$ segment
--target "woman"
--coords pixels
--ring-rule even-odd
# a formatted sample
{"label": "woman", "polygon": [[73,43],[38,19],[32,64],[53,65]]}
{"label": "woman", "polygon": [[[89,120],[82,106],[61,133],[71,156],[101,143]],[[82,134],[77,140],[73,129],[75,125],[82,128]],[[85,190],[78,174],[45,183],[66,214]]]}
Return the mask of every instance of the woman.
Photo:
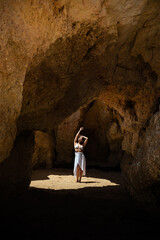
{"label": "woman", "polygon": [[74,167],[74,176],[77,177],[77,182],[81,182],[82,175],[86,176],[86,161],[83,151],[84,151],[84,147],[85,147],[88,141],[88,138],[84,136],[80,135],[80,132],[84,129],[82,126],[76,135],[74,141],[75,154]]}

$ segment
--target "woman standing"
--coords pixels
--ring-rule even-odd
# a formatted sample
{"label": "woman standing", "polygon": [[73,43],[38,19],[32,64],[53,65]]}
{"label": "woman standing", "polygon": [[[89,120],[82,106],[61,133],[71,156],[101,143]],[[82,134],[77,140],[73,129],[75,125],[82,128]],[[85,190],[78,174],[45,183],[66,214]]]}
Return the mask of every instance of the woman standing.
{"label": "woman standing", "polygon": [[80,135],[80,132],[84,129],[82,126],[76,135],[74,140],[75,156],[74,164],[74,168],[73,172],[75,177],[77,177],[77,182],[81,182],[82,175],[86,176],[86,161],[83,151],[84,151],[84,147],[85,147],[88,141],[88,138],[85,136]]}

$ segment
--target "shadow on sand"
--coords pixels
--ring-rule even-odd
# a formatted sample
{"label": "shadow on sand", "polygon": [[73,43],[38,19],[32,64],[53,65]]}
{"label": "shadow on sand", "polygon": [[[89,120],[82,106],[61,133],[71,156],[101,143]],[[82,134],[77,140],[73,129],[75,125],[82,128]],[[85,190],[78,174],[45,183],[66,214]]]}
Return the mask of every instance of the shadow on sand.
{"label": "shadow on sand", "polygon": [[1,213],[0,217],[1,223],[1,234],[4,233],[6,238],[8,237],[24,239],[78,239],[93,239],[135,239],[135,237],[145,237],[151,236],[152,240],[158,234],[158,223],[149,218],[142,210],[136,207],[120,185],[115,186],[97,187],[92,188],[92,187],[74,190],[51,190],[34,188],[30,188],[22,195],[11,201],[6,202],[1,209]]}

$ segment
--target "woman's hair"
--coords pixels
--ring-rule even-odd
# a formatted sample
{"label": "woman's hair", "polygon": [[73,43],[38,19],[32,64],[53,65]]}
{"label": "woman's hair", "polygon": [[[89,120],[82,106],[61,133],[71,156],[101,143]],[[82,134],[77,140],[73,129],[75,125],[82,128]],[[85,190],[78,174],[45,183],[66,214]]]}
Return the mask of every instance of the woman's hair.
{"label": "woman's hair", "polygon": [[84,142],[85,138],[81,136],[78,138],[78,142],[81,137],[82,141],[81,143],[84,144]]}

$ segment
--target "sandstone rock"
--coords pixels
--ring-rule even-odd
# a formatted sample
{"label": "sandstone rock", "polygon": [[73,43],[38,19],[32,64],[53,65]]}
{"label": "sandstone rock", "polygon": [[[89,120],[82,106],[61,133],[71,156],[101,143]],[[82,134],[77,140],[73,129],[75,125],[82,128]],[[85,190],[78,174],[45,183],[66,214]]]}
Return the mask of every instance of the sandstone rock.
{"label": "sandstone rock", "polygon": [[145,133],[144,139],[142,145],[138,149],[132,161],[124,167],[123,172],[125,177],[126,185],[133,196],[139,201],[146,204],[147,208],[151,210],[158,206],[160,197],[159,187],[160,177],[160,160],[159,162],[160,156],[160,112],[157,112],[151,119],[150,123]]}
{"label": "sandstone rock", "polygon": [[[120,79],[126,70],[118,66],[114,69],[117,48],[116,47],[116,41],[122,43],[121,30],[124,34],[123,26],[130,24],[136,32],[136,25],[140,15],[139,15],[146,6],[146,0],[139,3],[132,2],[129,4],[125,1],[121,6],[115,1],[103,2],[101,5],[100,1],[92,3],[86,0],[86,3],[77,3],[66,1],[56,1],[58,2],[49,1],[42,3],[38,1],[33,2],[31,1],[18,5],[15,3],[3,4],[4,12],[2,22],[12,19],[12,32],[9,31],[11,25],[8,25],[6,37],[10,38],[10,43],[9,48],[13,53],[10,57],[10,61],[13,59],[17,60],[23,58],[23,65],[19,60],[19,66],[23,66],[23,76],[19,86],[21,86],[19,94],[19,108],[17,103],[17,110],[16,120],[20,111],[22,96],[22,86],[25,73],[26,75],[25,87],[27,83],[28,75],[30,79],[29,83],[31,87],[31,72],[35,73],[34,79],[34,85],[28,90],[24,88],[23,93],[24,97],[23,101],[23,108],[18,126],[21,130],[31,128],[43,129],[48,127],[49,123],[54,121],[58,121],[58,116],[61,112],[61,119],[64,119],[63,114],[71,115],[78,107],[74,106],[74,110],[70,109],[70,113],[64,113],[63,109],[59,107],[60,110],[52,113],[50,112],[53,107],[53,100],[52,96],[54,95],[54,105],[63,95],[63,88],[68,81],[64,79],[70,79],[75,82],[77,77],[80,78],[79,72],[83,72],[90,69],[90,73],[84,74],[81,78],[86,78],[86,83],[89,82],[93,75],[97,76],[98,82],[89,83],[89,86],[94,88],[90,96],[95,95],[94,91],[100,89],[100,81],[105,82],[105,78],[110,78],[115,70],[114,78]],[[37,80],[40,84],[40,78],[49,77],[49,79],[53,78],[53,83],[47,87],[48,83],[43,82],[37,87],[36,77],[42,66],[42,69]],[[130,41],[133,36],[132,27],[128,33],[129,37],[125,35]],[[55,79],[62,79],[63,85],[55,85]],[[45,84],[47,96],[44,92],[41,96],[41,90]],[[16,46],[20,47],[18,52],[15,52],[21,56],[14,55]],[[46,110],[48,114],[49,121],[44,117]],[[14,73],[17,67],[10,64]],[[87,66],[80,69],[80,62]],[[94,58],[96,61],[96,67],[89,68],[94,65]],[[21,71],[18,71],[19,79],[22,75]],[[67,103],[65,98],[60,104]],[[88,85],[85,85],[83,90],[88,89]],[[70,78],[70,74],[75,75],[75,77]],[[10,140],[10,149],[12,144],[13,140]],[[106,75],[105,67],[109,70]],[[14,132],[13,139],[15,138],[16,128]],[[121,72],[117,72],[118,69],[124,70]],[[30,99],[24,96],[31,95]],[[34,111],[40,107],[39,112]],[[125,55],[128,64],[128,56]],[[72,55],[72,61],[68,61]],[[101,72],[101,76],[98,76],[98,72]],[[42,119],[42,121],[36,121],[36,119]],[[27,109],[31,110],[26,114]],[[92,70],[96,71],[92,75]],[[134,71],[129,75],[134,75]],[[91,75],[90,79],[86,75]],[[59,93],[56,98],[55,93]],[[43,126],[39,123],[43,121]],[[118,31],[120,35],[118,40]],[[36,93],[36,102],[34,98]],[[24,94],[27,90],[29,93]],[[52,91],[55,87],[56,91]],[[15,12],[20,15],[15,15]],[[84,96],[79,97],[84,99]],[[5,49],[7,47],[3,44]],[[70,106],[71,102],[67,104]],[[55,113],[57,116],[55,120]]]}
{"label": "sandstone rock", "polygon": [[113,123],[113,119],[112,112],[108,108],[108,106],[104,105],[102,101],[96,100],[90,104],[82,109],[80,109],[62,122],[56,130],[55,138],[56,146],[56,155],[55,164],[72,164],[73,166],[74,152],[73,142],[76,132],[82,124],[84,127],[84,132],[89,138],[89,140],[85,150],[85,154],[87,159],[87,165],[93,166],[98,165],[96,166],[111,167],[115,167],[120,164],[121,157],[122,151],[122,141],[123,137],[120,128],[116,122]]}
{"label": "sandstone rock", "polygon": [[60,124],[56,130],[55,136],[56,146],[56,154],[55,165],[58,164],[56,165],[68,164],[68,165],[72,163],[73,165],[74,153],[74,146],[73,141],[74,143],[74,138],[78,130],[79,124],[80,126],[81,116],[81,110],[78,110],[78,111],[74,113]]}
{"label": "sandstone rock", "polygon": [[[122,150],[132,157],[136,154],[137,150],[143,142],[144,133],[150,119],[158,109],[160,93],[159,84],[160,67],[159,53],[160,49],[159,42],[159,15],[160,1],[130,1],[106,0],[88,1],[61,0],[55,1],[51,0],[43,1],[38,0],[18,1],[1,0],[0,5],[0,24],[1,28],[0,51],[0,154],[1,168],[7,169],[8,159],[12,159],[12,149],[16,136],[20,136],[25,130],[50,132],[58,127],[68,117],[75,113],[79,108],[87,106],[96,99],[103,101],[113,114],[112,120],[118,125],[119,131],[115,135],[122,134],[122,138],[115,139],[117,145],[119,140],[122,139]],[[90,132],[94,133],[91,137],[96,147],[103,138],[104,144],[101,152],[106,158],[110,152],[105,147],[108,140],[104,133],[108,131],[103,126],[99,132],[104,132],[100,138],[90,126]],[[97,119],[91,124],[89,116],[85,126],[92,125],[93,128],[99,125]],[[89,152],[93,152],[93,158],[100,148]],[[112,127],[110,137],[115,138]],[[115,142],[111,141],[112,149]],[[98,139],[97,145],[94,140]]]}
{"label": "sandstone rock", "polygon": [[[87,162],[88,165],[92,165],[104,167],[116,167],[120,162],[120,158],[118,157],[119,153],[121,150],[122,142],[122,138],[121,131],[118,125],[115,121],[117,117],[114,117],[112,112],[108,105],[104,104],[104,102],[100,100],[95,100],[89,108],[85,115],[84,114],[83,126],[85,127],[87,135],[89,138],[88,144],[86,148],[86,152]],[[114,155],[114,158],[111,157]]]}
{"label": "sandstone rock", "polygon": [[53,167],[54,158],[55,158],[54,140],[52,136],[46,133],[44,133],[40,131],[35,131],[35,143],[34,152],[32,158],[32,168],[38,168],[42,167],[51,168]]}
{"label": "sandstone rock", "polygon": [[12,197],[22,192],[29,186],[31,177],[32,169],[32,163],[31,165],[32,156],[34,149],[34,135],[31,131],[27,131],[16,137],[14,144],[14,146],[9,157],[3,162],[0,165],[0,170],[1,168],[0,175],[0,200],[4,200],[12,196]]}
{"label": "sandstone rock", "polygon": [[151,77],[145,85],[143,89],[137,92],[135,88],[128,89],[128,94],[132,89],[132,91],[129,95],[126,93],[127,89],[123,89],[120,93],[117,89],[109,86],[105,93],[101,94],[98,98],[112,110],[113,114],[117,120],[121,131],[123,136],[122,146],[122,150],[133,156],[136,151],[137,147],[142,141],[143,135],[141,130],[146,128],[148,121],[152,116],[153,112],[157,110],[157,95],[155,90],[152,86],[152,80]]}

